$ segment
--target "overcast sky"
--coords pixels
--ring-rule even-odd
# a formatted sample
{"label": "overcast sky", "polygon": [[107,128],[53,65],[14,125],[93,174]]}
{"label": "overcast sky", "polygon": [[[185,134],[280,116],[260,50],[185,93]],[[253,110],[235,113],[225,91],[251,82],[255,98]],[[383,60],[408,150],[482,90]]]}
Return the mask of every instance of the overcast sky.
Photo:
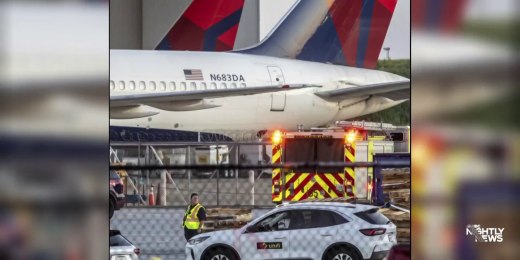
{"label": "overcast sky", "polygon": [[[391,22],[383,47],[390,47],[390,55],[392,59],[409,59],[410,55],[410,0],[398,0],[397,6],[393,16]],[[260,39],[263,39],[297,0],[289,0],[285,1],[275,0],[260,0]],[[381,53],[379,58],[384,58],[385,54]]]}

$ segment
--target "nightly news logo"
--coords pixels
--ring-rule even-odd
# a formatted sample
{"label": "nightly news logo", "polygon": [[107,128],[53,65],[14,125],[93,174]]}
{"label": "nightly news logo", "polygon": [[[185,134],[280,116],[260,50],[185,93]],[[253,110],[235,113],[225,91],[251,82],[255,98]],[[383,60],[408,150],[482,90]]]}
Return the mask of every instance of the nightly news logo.
{"label": "nightly news logo", "polygon": [[475,240],[475,242],[502,242],[503,240],[503,232],[505,228],[481,228],[480,225],[470,225],[472,224],[466,226],[466,236],[470,235],[474,236]]}

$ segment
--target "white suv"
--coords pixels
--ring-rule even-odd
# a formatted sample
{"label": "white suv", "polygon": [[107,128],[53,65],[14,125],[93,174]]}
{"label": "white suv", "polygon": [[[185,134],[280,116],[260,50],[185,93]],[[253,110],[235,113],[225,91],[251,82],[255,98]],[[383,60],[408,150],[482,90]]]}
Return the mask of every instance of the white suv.
{"label": "white suv", "polygon": [[357,204],[326,202],[309,202],[279,206],[240,229],[211,232],[198,235],[189,240],[185,248],[187,259],[217,260],[284,259],[332,259],[337,260],[383,259],[391,248],[396,242],[396,226],[392,223],[373,206]]}

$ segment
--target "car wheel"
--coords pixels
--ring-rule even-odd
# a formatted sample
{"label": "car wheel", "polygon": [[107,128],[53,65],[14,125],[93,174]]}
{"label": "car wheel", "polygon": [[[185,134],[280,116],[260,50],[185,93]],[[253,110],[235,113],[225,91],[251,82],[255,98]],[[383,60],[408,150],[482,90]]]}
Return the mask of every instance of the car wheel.
{"label": "car wheel", "polygon": [[114,214],[115,208],[115,206],[112,200],[110,200],[109,207],[109,219],[111,219]]}
{"label": "car wheel", "polygon": [[208,253],[206,253],[202,259],[205,260],[238,260],[238,259],[230,250],[223,248],[218,247],[218,248],[211,249]]}
{"label": "car wheel", "polygon": [[347,247],[335,247],[327,253],[325,259],[328,260],[360,260],[359,255],[358,257],[357,253]]}

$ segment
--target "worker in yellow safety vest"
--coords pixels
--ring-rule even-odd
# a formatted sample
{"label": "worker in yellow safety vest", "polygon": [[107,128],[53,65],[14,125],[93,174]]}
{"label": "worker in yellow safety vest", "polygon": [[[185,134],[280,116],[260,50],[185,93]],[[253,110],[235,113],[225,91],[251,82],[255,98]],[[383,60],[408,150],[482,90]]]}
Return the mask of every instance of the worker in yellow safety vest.
{"label": "worker in yellow safety vest", "polygon": [[191,203],[188,207],[184,215],[183,222],[184,231],[185,237],[187,241],[194,236],[201,233],[203,227],[203,223],[206,219],[206,213],[204,208],[199,202],[199,197],[197,193],[191,193]]}

